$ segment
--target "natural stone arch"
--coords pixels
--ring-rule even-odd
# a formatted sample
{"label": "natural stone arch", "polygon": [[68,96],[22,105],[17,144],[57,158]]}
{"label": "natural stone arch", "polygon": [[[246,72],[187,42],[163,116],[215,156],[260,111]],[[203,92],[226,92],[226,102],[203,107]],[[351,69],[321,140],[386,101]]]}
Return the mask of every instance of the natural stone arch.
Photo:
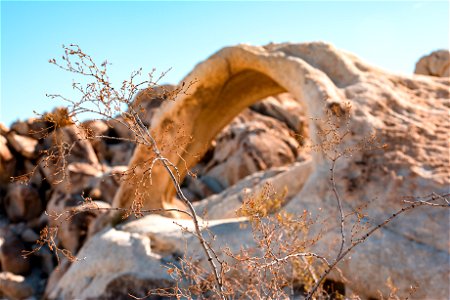
{"label": "natural stone arch", "polygon": [[[265,97],[275,95],[286,91],[302,102],[308,115],[321,118],[327,102],[340,103],[339,91],[326,88],[333,85],[329,78],[300,59],[296,59],[280,53],[265,55],[267,49],[242,45],[238,47],[225,48],[197,66],[192,73],[185,78],[185,82],[197,81],[189,95],[181,95],[173,102],[165,103],[152,119],[151,131],[163,148],[163,153],[180,171],[182,179],[190,167],[194,166],[206,151],[209,144],[220,131],[225,126],[245,108]],[[175,192],[173,185],[167,173],[161,165],[155,165],[152,171],[152,184],[136,185],[129,181],[124,182],[116,196],[113,206],[120,207],[129,207],[136,194],[144,196],[144,208],[158,208],[171,206]],[[131,168],[152,159],[153,155],[150,150],[142,146],[138,146],[130,164]],[[311,128],[313,142],[317,141],[314,128]],[[136,167],[138,177],[145,168]],[[320,158],[316,156],[315,160],[319,163]]]}
{"label": "natural stone arch", "polygon": [[[418,75],[400,76],[375,68],[344,52],[322,43],[274,45],[263,47],[238,46],[222,50],[197,67],[185,80],[200,79],[190,94],[182,96],[174,102],[167,102],[153,120],[152,130],[159,139],[160,144],[177,142],[177,131],[166,129],[170,122],[190,133],[195,132],[192,125],[199,115],[199,105],[212,100],[207,95],[217,95],[233,77],[245,71],[263,74],[306,105],[307,116],[321,118],[325,105],[351,101],[351,133],[345,143],[355,143],[376,129],[379,139],[388,146],[382,150],[363,149],[351,157],[339,161],[336,170],[336,182],[345,212],[350,212],[356,207],[368,204],[370,217],[374,224],[380,223],[401,207],[403,195],[419,196],[432,193],[443,194],[448,193],[448,171],[450,167],[448,148],[449,79]],[[338,265],[349,289],[365,299],[377,297],[380,291],[385,298],[390,292],[386,285],[386,278],[392,277],[400,295],[409,295],[411,284],[419,283],[419,289],[412,295],[417,299],[449,299],[449,293],[447,289],[449,277],[449,210],[423,207],[406,213],[378,231],[352,252],[350,257]],[[340,238],[338,213],[335,199],[330,190],[329,164],[317,154],[313,158],[313,167],[301,188],[293,191],[295,195],[283,209],[297,215],[305,211],[321,214],[327,221],[315,223],[323,234],[317,245],[317,253],[332,260],[337,252]],[[224,219],[224,204],[234,200],[227,196],[223,200],[208,207],[209,229],[216,236],[215,245],[240,249],[242,245],[252,245],[253,233],[250,227],[241,227],[242,219]],[[148,248],[148,236],[152,237],[152,244],[179,244],[183,252],[186,241],[172,219],[151,215],[134,222],[134,231],[121,233],[125,237],[135,238],[135,234],[140,234]],[[98,268],[97,264],[73,264],[60,282],[59,293],[72,296],[87,289],[85,282],[92,288],[112,274],[109,268]],[[166,189],[170,184],[161,169],[155,169],[153,186],[146,205],[165,205],[164,198],[170,202]],[[104,233],[121,229],[111,229],[92,237],[78,255],[83,258],[95,254],[106,240]],[[128,180],[122,186],[115,205],[126,204],[134,198],[133,185]],[[201,251],[197,239],[193,236],[188,241],[188,257]],[[183,166],[182,160],[170,149],[170,143],[163,152],[176,164]],[[293,167],[282,173],[286,182],[299,180]],[[73,280],[75,274],[85,274],[86,270],[95,275],[94,281]],[[134,165],[141,159],[148,159],[146,149],[138,148],[133,159]],[[309,123],[312,140],[317,140],[314,122]],[[134,244],[129,242],[119,242],[111,237],[111,242],[122,247]],[[141,279],[142,271],[138,268],[135,275]],[[342,279],[339,274],[330,274],[338,281]],[[213,218],[209,218],[213,209],[218,212]],[[160,266],[160,254],[154,258]],[[179,143],[189,145],[189,138]],[[120,256],[111,263],[116,266]],[[103,271],[106,276],[97,276]],[[149,271],[153,274],[166,273]],[[351,226],[347,226],[349,236]],[[131,255],[138,260],[139,255]]]}

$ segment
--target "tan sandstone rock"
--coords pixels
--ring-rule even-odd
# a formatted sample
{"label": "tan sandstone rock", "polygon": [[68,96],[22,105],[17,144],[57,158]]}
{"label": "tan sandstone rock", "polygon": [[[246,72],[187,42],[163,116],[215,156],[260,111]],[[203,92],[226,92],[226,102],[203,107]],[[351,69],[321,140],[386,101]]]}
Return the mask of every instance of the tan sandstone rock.
{"label": "tan sandstone rock", "polygon": [[[193,167],[207,150],[214,137],[236,116],[245,108],[266,97],[288,92],[301,103],[308,121],[308,136],[312,145],[323,144],[328,127],[326,120],[334,118],[342,130],[346,127],[345,116],[349,117],[349,133],[338,149],[349,147],[359,150],[349,157],[340,159],[335,170],[337,187],[342,195],[344,211],[348,212],[377,200],[376,205],[371,205],[369,212],[374,224],[381,222],[402,206],[402,195],[418,196],[433,193],[448,193],[449,178],[448,133],[450,129],[448,118],[449,78],[415,76],[405,77],[384,72],[365,63],[354,56],[324,43],[301,44],[274,44],[264,47],[241,45],[223,49],[196,67],[183,81],[189,82],[196,78],[199,82],[188,95],[180,95],[176,101],[163,103],[152,119],[151,130],[162,147],[163,154],[178,167],[183,178],[187,168]],[[400,294],[407,294],[412,283],[418,282],[422,287],[413,296],[417,298],[449,298],[447,284],[449,280],[448,251],[449,213],[444,209],[422,208],[399,218],[353,252],[350,259],[339,265],[350,289],[364,297],[377,297],[379,290],[387,296],[386,280],[391,274]],[[330,160],[321,152],[313,152],[310,165],[305,164],[298,172],[305,180],[285,207],[289,212],[296,213],[305,209],[328,216],[327,228],[318,246],[323,255],[331,256],[339,238],[337,209],[329,181]],[[153,169],[153,185],[142,185],[139,180],[123,182],[113,204],[117,207],[129,206],[136,191],[145,197],[144,208],[169,207],[174,199],[174,188],[166,171],[158,164]],[[149,149],[138,145],[130,165],[137,166],[154,158]],[[383,149],[370,147],[359,148],[360,142],[367,138],[375,131],[381,145],[386,145]],[[143,174],[145,167],[136,167],[137,174]],[[352,106],[350,112],[346,111],[346,103]],[[286,181],[296,179],[286,176]]]}
{"label": "tan sandstone rock", "polygon": [[442,77],[450,77],[450,52],[447,50],[439,50],[433,52],[430,54],[423,57],[417,62],[414,73],[416,74],[433,76]]}
{"label": "tan sandstone rock", "polygon": [[130,294],[139,297],[145,296],[150,289],[164,286],[172,280],[164,267],[164,262],[161,256],[151,252],[151,240],[143,235],[135,234],[110,228],[107,228],[88,241],[77,255],[84,260],[72,264],[53,288],[47,290],[47,298],[52,299],[111,299],[126,298]]}

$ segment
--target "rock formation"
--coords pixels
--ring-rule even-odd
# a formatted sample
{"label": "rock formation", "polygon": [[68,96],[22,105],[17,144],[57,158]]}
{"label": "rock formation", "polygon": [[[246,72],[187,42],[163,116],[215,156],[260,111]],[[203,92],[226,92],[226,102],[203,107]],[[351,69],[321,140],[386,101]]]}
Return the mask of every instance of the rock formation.
{"label": "rock formation", "polygon": [[[370,215],[379,223],[402,205],[402,196],[448,192],[449,177],[448,135],[449,129],[448,114],[449,78],[403,77],[387,73],[366,64],[354,56],[323,43],[305,44],[286,44],[257,47],[243,45],[223,49],[198,65],[183,81],[189,82],[196,78],[199,82],[188,95],[181,95],[176,101],[164,103],[152,119],[151,130],[161,143],[168,146],[164,148],[164,155],[178,167],[183,176],[207,150],[208,146],[221,129],[246,107],[265,97],[288,92],[303,105],[306,116],[314,119],[308,122],[307,130],[312,144],[321,144],[324,137],[318,133],[326,129],[320,120],[328,119],[324,108],[328,108],[336,115],[346,114],[345,103],[351,104],[349,128],[350,134],[338,147],[358,148],[358,144],[375,132],[380,143],[386,145],[385,149],[362,149],[337,164],[336,175],[338,187],[342,194],[346,211],[366,204],[376,198],[378,205],[370,208]],[[448,298],[448,291],[439,287],[445,286],[449,275],[448,258],[448,210],[422,209],[398,220],[361,246],[341,268],[348,279],[350,289],[366,297],[375,296],[389,274],[403,274],[397,283],[402,292],[407,292],[412,281],[427,287],[417,292],[416,297]],[[302,165],[297,190],[285,208],[293,213],[307,209],[315,212],[320,207],[323,213],[336,216],[336,206],[329,188],[329,174],[330,162],[321,152],[312,152],[311,165]],[[153,170],[153,185],[141,193],[146,195],[145,208],[169,207],[174,197],[174,188],[168,175],[158,164]],[[132,195],[139,187],[123,183],[113,202],[113,206],[128,206],[133,199]],[[131,161],[131,166],[140,164],[153,156],[147,149],[138,146]],[[329,249],[338,236],[337,216],[336,223],[331,224],[322,248]],[[188,154],[181,158],[179,149]],[[438,231],[442,238],[435,238]]]}
{"label": "rock formation", "polygon": [[428,55],[423,57],[417,62],[414,73],[417,74],[433,76],[442,77],[450,77],[450,52],[447,50],[439,50],[435,51]]}
{"label": "rock formation", "polygon": [[[149,112],[143,119],[157,139],[165,156],[179,168],[184,193],[196,201],[194,206],[203,219],[202,224],[218,237],[215,243],[219,249],[228,246],[233,250],[255,246],[251,229],[241,227],[245,220],[235,216],[247,192],[258,192],[269,181],[277,192],[286,190],[285,210],[295,215],[306,210],[328,221],[315,226],[324,234],[313,251],[332,259],[340,236],[338,213],[329,178],[330,160],[316,145],[321,145],[332,155],[335,149],[353,149],[352,154],[338,160],[335,171],[336,184],[342,198],[345,213],[365,206],[371,224],[379,224],[402,206],[402,197],[448,193],[450,164],[448,153],[449,77],[411,75],[404,77],[382,71],[326,43],[301,44],[273,44],[263,47],[244,45],[224,48],[200,64],[185,78],[184,82],[198,81],[187,94],[179,95],[175,101],[137,99]],[[81,213],[61,227],[56,242],[84,259],[73,264],[65,260],[57,270],[50,252],[43,249],[25,262],[20,255],[21,250],[31,250],[40,230],[44,225],[56,223],[44,211],[60,213],[68,209],[79,211],[82,195],[91,197],[100,207],[130,207],[136,191],[144,197],[144,209],[178,206],[173,186],[166,171],[158,163],[153,168],[151,185],[142,186],[121,176],[130,160],[129,168],[153,159],[153,154],[143,147],[122,141],[99,140],[79,141],[93,132],[116,137],[130,137],[131,133],[122,127],[112,127],[105,121],[86,121],[81,129],[71,125],[56,129],[61,141],[75,144],[73,156],[68,159],[65,173],[55,175],[58,165],[40,163],[40,151],[48,149],[58,141],[37,134],[49,124],[39,118],[0,127],[0,295],[14,299],[44,294],[51,299],[128,297],[127,293],[143,297],[150,288],[169,285],[171,280],[165,267],[185,252],[186,241],[188,254],[204,259],[196,237],[182,233],[172,218],[154,215],[113,226],[96,213]],[[407,296],[411,285],[419,285],[412,298],[449,299],[448,288],[450,269],[448,209],[423,208],[410,211],[380,230],[352,252],[339,266],[342,273],[334,272],[329,278],[344,282],[346,289],[367,299],[389,294],[385,281],[390,277],[398,288],[399,296]],[[338,144],[330,142],[326,133],[329,121],[350,133]],[[37,171],[28,186],[8,182],[10,176],[21,176],[37,167]],[[176,223],[191,229],[191,220],[177,219]],[[49,280],[46,288],[37,283],[42,278]],[[189,169],[197,173],[197,179],[186,175]],[[137,176],[146,170],[136,167]],[[66,181],[57,184],[63,174]]]}

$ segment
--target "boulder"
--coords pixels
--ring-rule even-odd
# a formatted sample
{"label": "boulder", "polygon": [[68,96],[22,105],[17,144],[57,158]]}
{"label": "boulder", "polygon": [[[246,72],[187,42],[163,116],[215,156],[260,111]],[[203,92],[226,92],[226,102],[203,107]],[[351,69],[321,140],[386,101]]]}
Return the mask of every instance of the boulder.
{"label": "boulder", "polygon": [[103,136],[109,136],[108,132],[111,129],[107,122],[102,120],[90,120],[82,123],[82,127],[85,131],[85,133],[95,152],[99,161],[104,163],[106,160],[107,144],[107,140],[98,137]]}
{"label": "boulder", "polygon": [[[49,225],[53,227],[58,227],[58,231],[57,235],[62,247],[70,251],[74,255],[76,254],[86,240],[88,236],[90,226],[96,217],[105,211],[101,210],[86,210],[83,205],[84,201],[79,194],[75,194],[71,195],[63,193],[59,191],[55,191],[52,196],[47,206],[47,211],[49,215]],[[93,201],[92,205],[101,208],[109,208],[110,204],[100,201]],[[62,219],[56,216],[63,215]]]}
{"label": "boulder", "polygon": [[34,290],[31,284],[29,284],[23,276],[14,274],[10,272],[0,272],[0,297],[5,297],[8,299],[15,300],[28,299],[34,295]]}
{"label": "boulder", "polygon": [[204,173],[205,181],[215,180],[218,186],[217,190],[221,188],[224,189],[236,183],[241,179],[255,172],[285,165],[292,163],[296,160],[299,146],[297,142],[292,136],[288,128],[282,123],[274,119],[255,113],[250,110],[247,110],[242,113],[223,130],[216,139],[216,146],[212,158],[205,167]]}
{"label": "boulder", "polygon": [[7,141],[5,137],[2,135],[0,135],[0,185],[3,186],[7,185],[10,181],[12,176],[14,176],[14,172],[16,163],[16,160],[9,149],[7,145]]}
{"label": "boulder", "polygon": [[109,165],[114,166],[119,166],[128,165],[129,162],[133,154],[136,145],[134,143],[130,142],[120,142],[122,143],[113,144],[109,145],[106,154],[106,156],[108,160]]}
{"label": "boulder", "polygon": [[[194,203],[194,207],[199,215],[209,220],[224,219],[228,218],[232,219],[237,217],[237,210],[241,207],[244,200],[252,196],[260,193],[268,183],[274,191],[281,192],[284,196],[283,201],[287,204],[297,193],[305,183],[311,171],[312,165],[310,160],[303,162],[298,162],[291,165],[258,172],[248,176],[234,185],[220,193],[212,195],[198,202]],[[291,179],[296,177],[296,181]]]}
{"label": "boulder", "polygon": [[68,181],[68,187],[70,188],[69,192],[73,194],[83,194],[87,196],[90,191],[97,186],[99,181],[103,174],[103,172],[99,169],[99,165],[93,165],[88,163],[80,162],[74,162],[67,165]]}
{"label": "boulder", "polygon": [[128,166],[115,166],[105,172],[99,180],[98,184],[95,189],[98,193],[98,197],[95,199],[99,199],[110,204],[112,204],[115,195],[120,185],[121,179],[128,170]]}
{"label": "boulder", "polygon": [[10,129],[7,126],[0,122],[0,135],[4,135],[8,132],[9,132]]}
{"label": "boulder", "polygon": [[[100,168],[98,159],[92,146],[89,142],[85,133],[74,125],[69,125],[57,129],[52,134],[44,139],[43,146],[49,153],[44,159],[40,161],[39,166],[46,179],[56,188],[71,193],[70,181],[67,179],[69,175],[68,165],[71,163],[86,163],[95,167]],[[66,151],[70,148],[70,152]]]}
{"label": "boulder", "polygon": [[49,299],[129,299],[129,294],[138,297],[144,297],[151,288],[166,286],[172,280],[164,266],[163,257],[151,251],[151,240],[146,236],[131,233],[110,228],[106,228],[86,242],[77,255],[84,260],[73,263],[53,288],[46,291]]}
{"label": "boulder", "polygon": [[437,50],[421,58],[416,64],[414,73],[416,74],[432,76],[443,77],[450,77],[450,51],[446,50]]}
{"label": "boulder", "polygon": [[287,93],[283,93],[268,97],[250,106],[250,109],[259,113],[263,115],[269,116],[278,120],[286,124],[295,134],[300,135],[305,139],[306,129],[307,122],[305,119],[305,110],[302,106],[300,102],[295,99],[291,94]]}
{"label": "boulder", "polygon": [[2,271],[10,272],[16,274],[22,275],[26,275],[30,272],[31,268],[30,260],[22,257],[22,251],[27,250],[22,240],[15,234],[11,230],[7,230],[4,240],[0,248],[0,259]]}
{"label": "boulder", "polygon": [[[137,296],[144,296],[152,289],[173,285],[173,280],[166,270],[170,264],[178,264],[177,259],[184,254],[186,242],[189,246],[186,255],[192,256],[194,260],[202,260],[202,249],[196,238],[185,231],[180,230],[181,226],[192,232],[194,226],[190,220],[176,220],[157,215],[149,215],[119,226],[115,228],[106,228],[89,239],[77,255],[84,260],[72,264],[53,288],[47,290],[48,298],[55,299],[77,298],[82,299],[100,298],[105,299],[114,294],[114,299],[126,299],[128,293]],[[243,219],[232,219],[224,221],[218,221],[201,222],[202,229],[208,227],[211,233],[228,240],[231,251],[238,251],[241,245],[253,245],[251,231],[238,231]],[[220,239],[219,245],[225,245],[224,240]],[[115,260],[109,258],[114,256]]]}
{"label": "boulder", "polygon": [[38,142],[36,139],[26,136],[19,135],[12,131],[10,131],[6,136],[7,140],[14,150],[23,156],[30,159],[36,158],[38,155],[37,150],[36,146],[37,147]]}
{"label": "boulder", "polygon": [[140,118],[146,126],[149,126],[156,111],[162,106],[164,102],[172,100],[173,97],[176,93],[176,86],[167,84],[165,85],[157,86],[142,90],[135,98],[132,105],[133,109],[138,113]]}
{"label": "boulder", "polygon": [[40,196],[37,189],[30,185],[26,185],[18,183],[11,183],[8,187],[8,191],[4,200],[5,209],[9,219],[14,222],[23,221],[27,221],[40,216],[44,209]]}
{"label": "boulder", "polygon": [[[58,232],[58,236],[61,242],[61,245],[75,255],[87,239],[89,235],[91,225],[96,218],[101,214],[105,212],[104,210],[87,210],[82,206],[78,206],[70,209],[73,215],[67,222],[61,223]],[[92,204],[93,207],[97,207],[103,209],[110,208],[110,205],[104,202],[100,201],[94,201]]]}
{"label": "boulder", "polygon": [[11,126],[11,130],[22,136],[26,136],[38,140],[46,137],[49,133],[53,131],[54,126],[52,126],[53,124],[41,118],[30,118],[25,121],[18,121],[14,122]]}

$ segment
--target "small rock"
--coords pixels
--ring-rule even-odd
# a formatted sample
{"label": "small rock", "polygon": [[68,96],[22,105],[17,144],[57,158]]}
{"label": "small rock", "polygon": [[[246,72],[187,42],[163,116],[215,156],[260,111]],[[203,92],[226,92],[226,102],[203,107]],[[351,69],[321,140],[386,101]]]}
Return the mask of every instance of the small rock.
{"label": "small rock", "polygon": [[0,249],[0,259],[2,270],[16,274],[25,275],[29,273],[31,268],[30,260],[22,257],[22,251],[26,249],[25,245],[19,237],[10,231],[8,231],[6,235],[3,243]]}
{"label": "small rock", "polygon": [[241,179],[255,172],[281,166],[286,165],[295,161],[298,154],[299,143],[292,137],[292,132],[281,122],[275,119],[261,115],[250,110],[245,110],[228,125],[219,135],[216,139],[217,144],[214,151],[213,158],[207,164],[203,174],[199,174],[199,177],[205,176],[209,180],[202,182],[212,190],[220,188],[224,189],[236,183]]}
{"label": "small rock", "polygon": [[107,157],[109,158],[111,166],[117,166],[128,165],[129,162],[134,152],[135,146],[136,145],[131,142],[121,142],[123,143],[113,144],[109,145],[108,149],[107,150]]}
{"label": "small rock", "polygon": [[[55,191],[50,200],[47,206],[47,210],[50,215],[49,222],[49,226],[59,226],[58,235],[62,246],[73,254],[74,256],[82,246],[88,235],[89,227],[95,218],[102,213],[106,211],[102,210],[84,210],[83,203],[83,199],[78,194],[70,195],[57,191]],[[109,204],[101,201],[94,201],[93,204],[100,208],[107,208],[111,207]],[[65,213],[63,219],[72,216],[68,221],[61,222],[53,217],[51,217]]]}
{"label": "small rock", "polygon": [[414,73],[417,74],[433,76],[442,77],[450,77],[450,52],[447,50],[439,50],[433,52],[430,54],[423,57],[417,62]]}
{"label": "small rock", "polygon": [[25,185],[18,183],[13,183],[8,186],[8,191],[4,200],[5,205],[5,209],[9,219],[14,222],[30,220],[37,217],[42,213],[43,209],[40,197],[38,192],[35,188],[30,185]]}
{"label": "small rock", "polygon": [[7,139],[2,135],[0,135],[0,185],[6,186],[10,181],[12,176],[14,176],[14,172],[16,164],[16,161],[11,152],[7,146]]}
{"label": "small rock", "polygon": [[26,281],[25,277],[8,272],[0,272],[0,296],[4,296],[12,300],[21,299],[25,299],[30,297],[34,294],[34,290],[32,286]]}
{"label": "small rock", "polygon": [[19,135],[12,131],[10,131],[7,135],[6,137],[8,141],[14,149],[16,151],[19,153],[23,156],[30,159],[36,158],[38,155],[36,149],[38,142],[36,139],[26,136]]}
{"label": "small rock", "polygon": [[111,204],[118,189],[121,179],[124,175],[128,168],[127,166],[117,166],[112,168],[109,172],[104,173],[100,180],[99,179],[99,184],[97,188],[100,192],[100,197],[96,198]]}
{"label": "small rock", "polygon": [[95,187],[100,179],[102,172],[97,168],[99,167],[87,163],[79,162],[75,162],[68,165],[68,172],[69,176],[68,180],[68,184],[70,188],[70,193],[75,194],[80,194],[88,191]]}

